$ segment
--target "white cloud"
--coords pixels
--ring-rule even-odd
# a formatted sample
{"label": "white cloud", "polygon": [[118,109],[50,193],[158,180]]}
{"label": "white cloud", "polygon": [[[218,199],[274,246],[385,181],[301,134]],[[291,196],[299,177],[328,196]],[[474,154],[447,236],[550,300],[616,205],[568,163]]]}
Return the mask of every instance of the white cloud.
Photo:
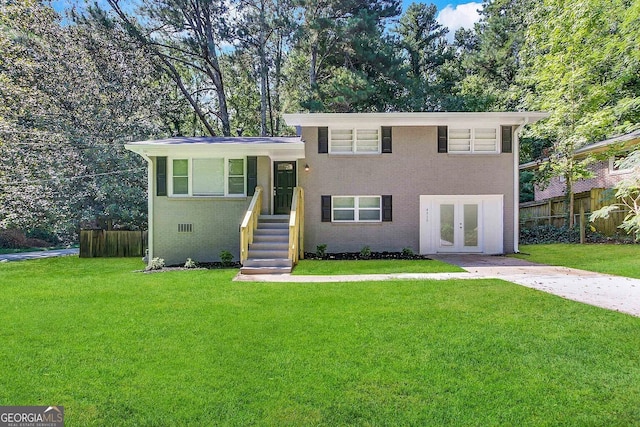
{"label": "white cloud", "polygon": [[440,11],[436,18],[437,22],[444,26],[448,27],[449,31],[447,38],[452,41],[456,31],[460,28],[472,29],[475,22],[477,22],[480,18],[478,10],[482,8],[482,3],[478,2],[469,2],[471,3],[460,4],[456,6],[448,5]]}

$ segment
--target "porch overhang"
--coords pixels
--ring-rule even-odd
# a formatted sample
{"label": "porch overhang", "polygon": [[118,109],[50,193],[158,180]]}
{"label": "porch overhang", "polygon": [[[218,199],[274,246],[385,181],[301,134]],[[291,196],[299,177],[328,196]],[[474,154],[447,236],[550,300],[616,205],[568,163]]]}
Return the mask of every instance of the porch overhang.
{"label": "porch overhang", "polygon": [[297,160],[305,157],[304,143],[300,137],[175,137],[166,139],[141,141],[125,144],[125,148],[144,157],[176,156],[177,155],[189,157],[234,156],[266,156],[283,160]]}

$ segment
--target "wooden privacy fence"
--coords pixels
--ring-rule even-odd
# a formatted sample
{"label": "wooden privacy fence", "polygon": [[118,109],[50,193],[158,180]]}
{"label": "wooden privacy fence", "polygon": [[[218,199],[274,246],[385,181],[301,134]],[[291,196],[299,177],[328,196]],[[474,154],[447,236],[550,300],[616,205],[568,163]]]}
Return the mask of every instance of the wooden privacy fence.
{"label": "wooden privacy fence", "polygon": [[105,257],[143,257],[147,248],[148,231],[117,231],[95,230],[81,230],[80,235],[80,258]]}
{"label": "wooden privacy fence", "polygon": [[[561,227],[566,224],[568,207],[563,196],[543,201],[520,203],[520,228],[529,228],[541,225],[551,225],[557,227]],[[579,219],[581,204],[584,209],[586,220],[588,221],[590,213],[604,206],[615,202],[615,200],[608,199],[606,190],[601,188],[595,188],[588,192],[578,193],[574,195],[574,223],[579,225]],[[594,222],[589,223],[592,228],[597,232],[606,236],[623,233],[618,227],[624,219],[625,215],[625,211],[615,211],[610,215],[608,219],[600,219]]]}

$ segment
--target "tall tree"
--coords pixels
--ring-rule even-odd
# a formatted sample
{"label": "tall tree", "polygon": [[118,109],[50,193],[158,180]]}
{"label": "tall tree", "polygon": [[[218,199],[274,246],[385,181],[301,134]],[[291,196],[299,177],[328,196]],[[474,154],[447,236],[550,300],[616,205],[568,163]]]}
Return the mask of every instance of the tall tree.
{"label": "tall tree", "polygon": [[573,159],[574,150],[583,145],[629,129],[640,120],[640,64],[637,46],[638,22],[640,18],[640,3],[623,0],[587,0],[577,3],[569,3],[559,0],[546,0],[535,8],[534,23],[529,26],[524,51],[525,66],[522,75],[522,80],[527,91],[526,104],[529,108],[550,111],[551,117],[533,128],[538,135],[554,142],[549,161],[541,167],[541,177],[562,176],[565,180],[569,211],[569,224],[573,225],[573,182],[589,175],[585,162],[578,162]]}
{"label": "tall tree", "polygon": [[451,80],[442,78],[444,70],[444,64],[453,59],[453,50],[448,44],[445,37],[449,30],[436,21],[437,9],[434,4],[412,3],[400,19],[396,31],[400,38],[399,42],[408,63],[408,74],[407,89],[405,93],[406,101],[404,108],[413,111],[435,111],[446,109],[445,100],[451,89]]}
{"label": "tall tree", "polygon": [[396,97],[397,86],[389,75],[397,71],[400,63],[385,32],[385,26],[390,19],[400,15],[400,2],[396,0],[330,0],[320,1],[300,0],[300,5],[303,11],[297,42],[298,55],[294,54],[293,59],[298,66],[305,64],[308,71],[308,81],[299,83],[304,85],[307,95],[301,106],[313,111],[383,111],[391,108]]}
{"label": "tall tree", "polygon": [[[141,48],[153,55],[158,66],[174,81],[210,135],[216,135],[216,122],[220,123],[221,130],[224,135],[231,135],[230,120],[227,107],[225,84],[219,59],[223,44],[232,40],[233,36],[226,17],[229,11],[229,3],[223,0],[161,0],[157,1],[145,0],[141,2],[136,14],[128,13],[119,0],[106,0],[113,13]],[[207,78],[207,87],[195,89],[180,71],[181,67],[190,71],[187,75],[201,74]],[[108,26],[113,25],[109,15],[97,5],[89,9],[93,18]],[[209,93],[213,96],[195,96],[201,92]]]}

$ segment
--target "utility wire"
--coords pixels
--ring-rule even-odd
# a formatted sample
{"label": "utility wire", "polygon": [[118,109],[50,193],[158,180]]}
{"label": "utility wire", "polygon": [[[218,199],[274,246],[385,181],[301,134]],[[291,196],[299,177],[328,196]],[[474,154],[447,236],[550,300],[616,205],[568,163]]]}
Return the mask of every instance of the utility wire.
{"label": "utility wire", "polygon": [[7,183],[0,182],[0,185],[5,186],[10,186],[29,185],[38,184],[61,180],[72,180],[102,176],[114,175],[119,174],[130,172],[138,171],[146,169],[146,167],[140,167],[142,168],[137,168],[125,170],[108,172],[95,174],[83,175],[71,177],[63,177],[47,179],[32,181],[27,181],[5,182]]}

